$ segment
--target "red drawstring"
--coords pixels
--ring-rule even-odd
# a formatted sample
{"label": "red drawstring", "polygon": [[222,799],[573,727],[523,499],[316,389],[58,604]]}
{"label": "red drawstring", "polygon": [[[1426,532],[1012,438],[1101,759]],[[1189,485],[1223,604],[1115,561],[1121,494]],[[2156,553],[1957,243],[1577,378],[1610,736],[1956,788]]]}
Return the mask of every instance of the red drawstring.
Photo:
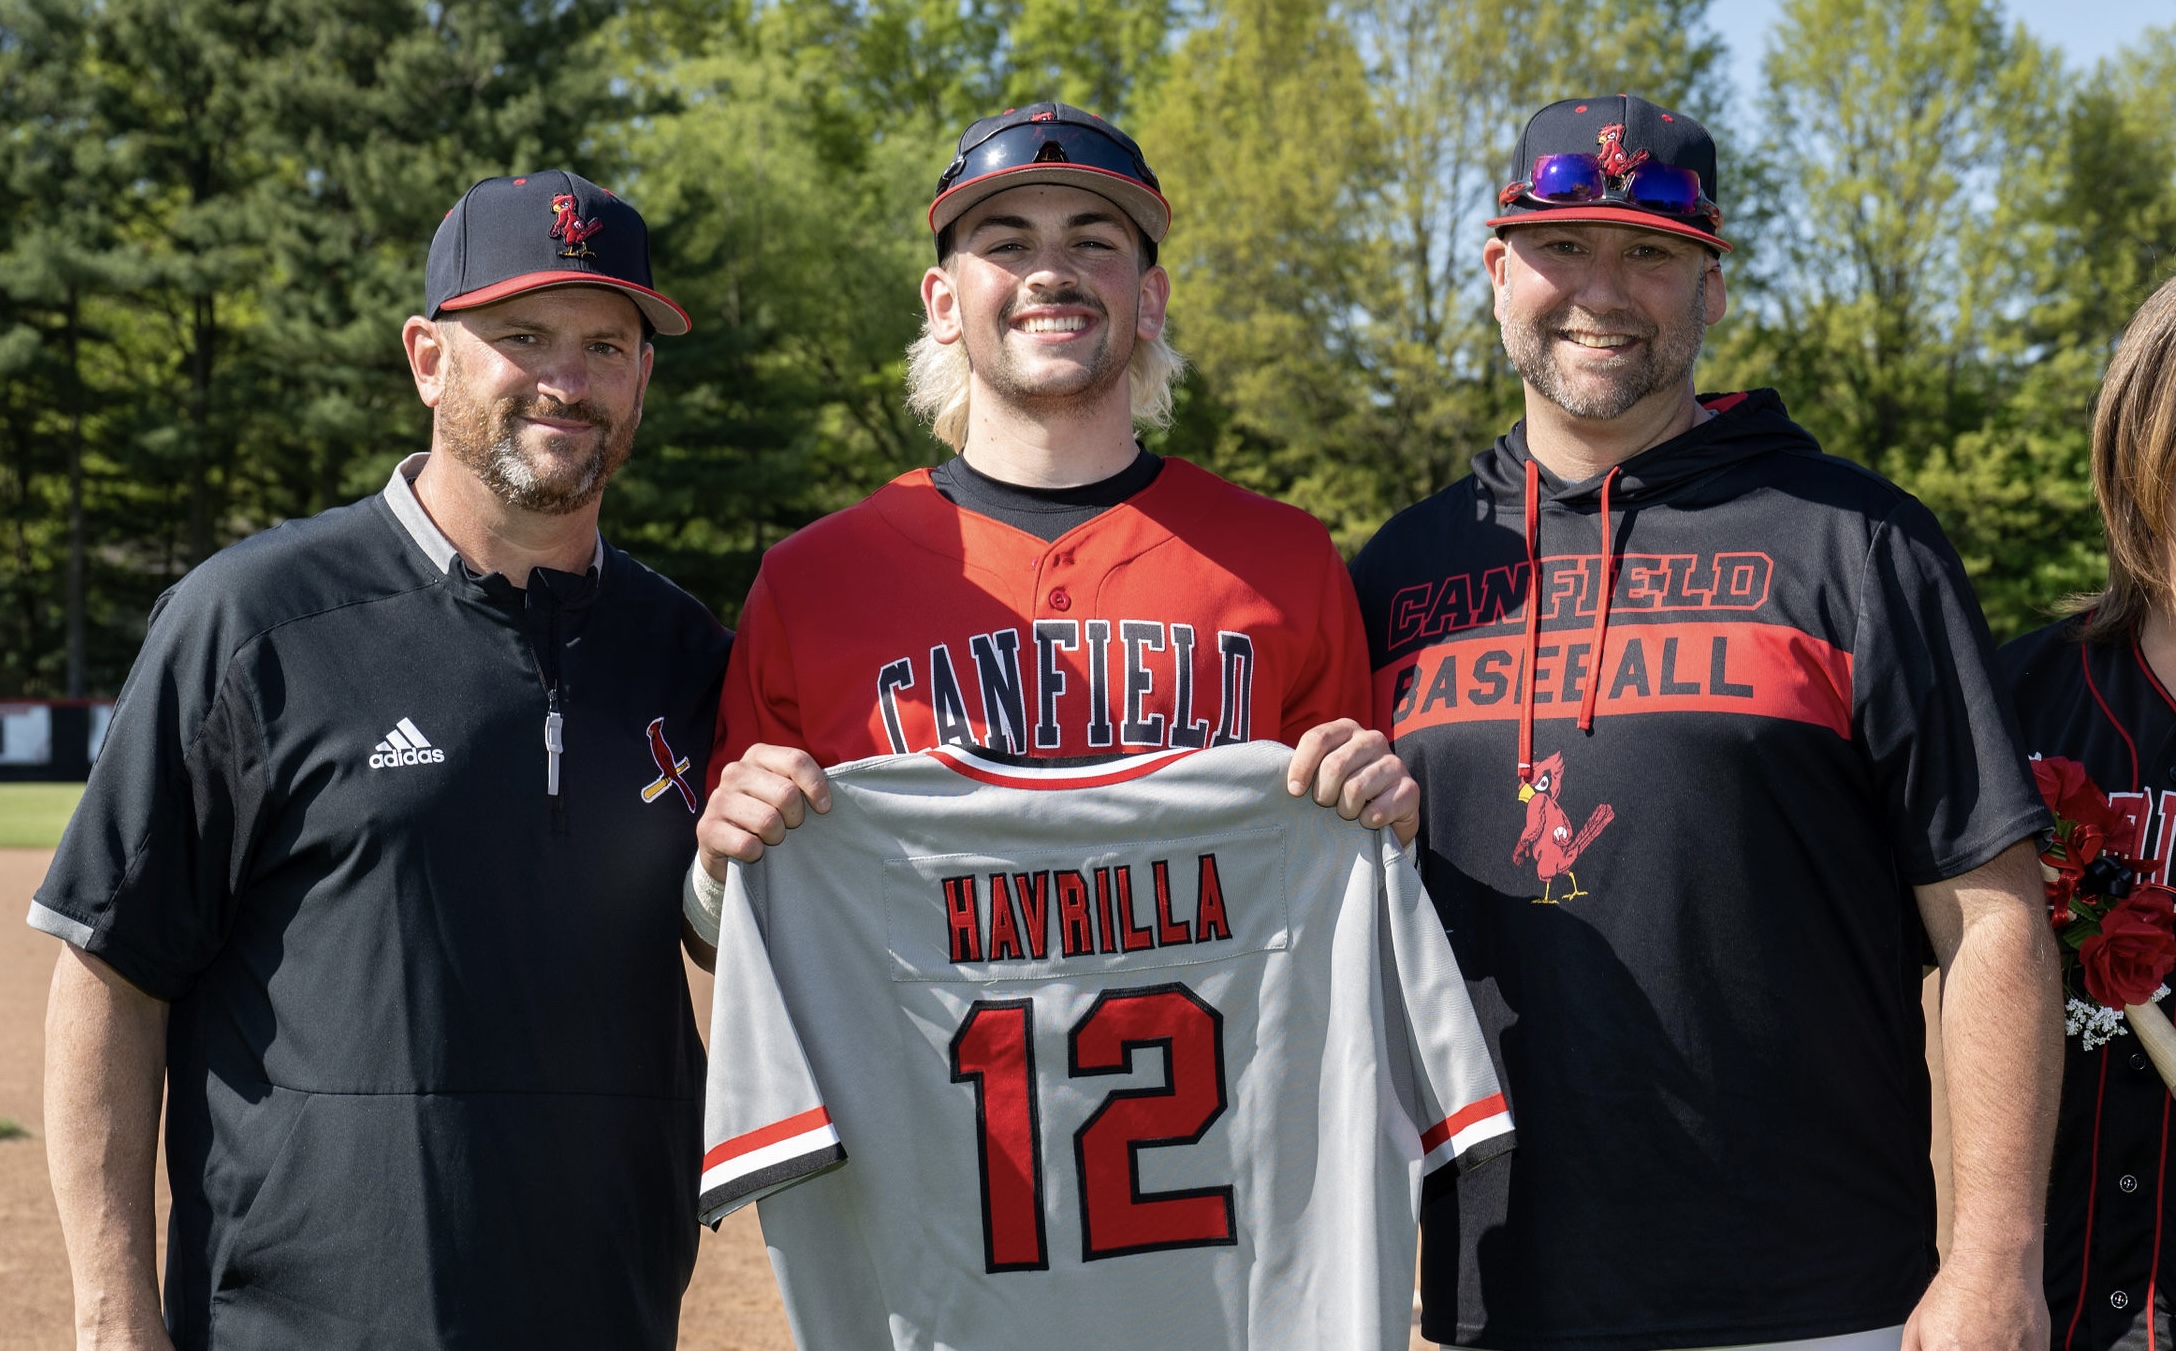
{"label": "red drawstring", "polygon": [[1538,649],[1539,613],[1542,584],[1537,550],[1539,481],[1538,463],[1530,457],[1525,465],[1525,527],[1528,579],[1524,664],[1521,677],[1523,687],[1518,738],[1518,775],[1522,783],[1531,783],[1533,775],[1534,671]]}
{"label": "red drawstring", "polygon": [[1621,466],[1612,466],[1605,475],[1600,495],[1601,565],[1600,587],[1591,644],[1592,654],[1591,676],[1586,689],[1577,726],[1582,733],[1591,731],[1599,688],[1604,678],[1604,649],[1614,581],[1613,535],[1611,523],[1610,500],[1612,483],[1621,471]]}
{"label": "red drawstring", "polygon": [[[1524,660],[1518,741],[1518,772],[1522,784],[1533,781],[1533,732],[1536,697],[1534,673],[1538,657],[1539,614],[1543,585],[1538,547],[1539,499],[1539,464],[1530,457],[1525,465],[1525,526],[1528,578]],[[1612,466],[1604,477],[1600,493],[1601,573],[1591,645],[1593,661],[1577,724],[1580,732],[1591,732],[1599,687],[1604,677],[1603,652],[1614,584],[1615,560],[1610,506],[1612,485],[1622,466]]]}

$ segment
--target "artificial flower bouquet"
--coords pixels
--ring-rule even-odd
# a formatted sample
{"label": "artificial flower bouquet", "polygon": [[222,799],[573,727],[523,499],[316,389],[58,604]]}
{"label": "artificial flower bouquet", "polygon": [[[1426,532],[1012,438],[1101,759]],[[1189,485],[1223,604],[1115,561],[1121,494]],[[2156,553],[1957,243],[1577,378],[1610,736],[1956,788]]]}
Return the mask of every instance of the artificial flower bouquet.
{"label": "artificial flower bouquet", "polygon": [[2128,1030],[2136,1036],[2166,1083],[2176,1090],[2176,1029],[2156,1002],[2171,993],[2164,981],[2176,966],[2176,890],[2145,879],[2150,871],[2130,852],[2139,833],[2131,818],[2115,810],[2077,761],[2047,756],[2031,762],[2037,784],[2057,823],[2039,853],[2052,926],[2058,939],[2066,1001],[2066,1033],[2080,1037],[2084,1050],[2094,1049]]}

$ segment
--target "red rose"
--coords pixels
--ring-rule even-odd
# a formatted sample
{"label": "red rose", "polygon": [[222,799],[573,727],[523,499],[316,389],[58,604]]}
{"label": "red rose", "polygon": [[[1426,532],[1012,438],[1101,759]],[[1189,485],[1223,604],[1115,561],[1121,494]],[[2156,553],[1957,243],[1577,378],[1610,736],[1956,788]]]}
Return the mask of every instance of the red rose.
{"label": "red rose", "polygon": [[2030,762],[2037,786],[2050,810],[2060,817],[2075,819],[2074,814],[2065,809],[2091,781],[2080,763],[2063,757],[2043,757]]}
{"label": "red rose", "polygon": [[2099,934],[2086,939],[2079,949],[2080,971],[2089,994],[2112,1009],[2148,1001],[2172,969],[2176,969],[2176,894],[2162,886],[2144,885],[2102,915]]}
{"label": "red rose", "polygon": [[2081,839],[2077,830],[2071,832],[2078,847],[2070,851],[2079,863],[2090,861],[2108,841],[2130,841],[2134,829],[2128,814],[2115,810],[2078,762],[2060,757],[2045,757],[2031,762],[2036,782],[2046,804],[2059,821],[2067,821],[2096,832],[2095,837]]}

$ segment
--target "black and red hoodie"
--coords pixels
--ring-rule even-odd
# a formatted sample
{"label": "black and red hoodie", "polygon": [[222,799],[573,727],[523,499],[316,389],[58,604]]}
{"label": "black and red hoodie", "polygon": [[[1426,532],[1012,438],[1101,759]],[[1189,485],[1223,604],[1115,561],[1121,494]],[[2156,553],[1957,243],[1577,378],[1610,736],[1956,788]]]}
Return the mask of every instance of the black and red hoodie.
{"label": "black and red hoodie", "polygon": [[1422,870],[1455,945],[1522,1131],[1510,1168],[1479,1170],[1429,1197],[1424,1219],[1424,1335],[1441,1342],[1498,1348],[1665,1348],[1806,1339],[1902,1324],[1937,1261],[1920,986],[1928,948],[1911,887],[1969,872],[2047,821],[1990,670],[1991,642],[1961,566],[1925,507],[1872,472],[1823,453],[1771,391],[1703,398],[1713,418],[1588,482],[1564,483],[1529,458],[1521,425],[1476,459],[1472,475],[1393,519],[1353,564],[1375,670],[1377,711],[1423,788]]}

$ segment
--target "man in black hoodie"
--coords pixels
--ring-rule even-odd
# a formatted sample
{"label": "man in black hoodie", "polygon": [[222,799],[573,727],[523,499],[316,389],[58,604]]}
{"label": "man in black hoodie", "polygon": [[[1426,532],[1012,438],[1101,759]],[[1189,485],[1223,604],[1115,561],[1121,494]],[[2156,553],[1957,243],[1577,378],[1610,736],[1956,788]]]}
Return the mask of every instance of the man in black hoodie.
{"label": "man in black hoodie", "polygon": [[[1376,678],[1377,713],[1423,788],[1422,870],[1451,933],[1521,1129],[1511,1168],[1481,1169],[1428,1197],[1422,1277],[1427,1337],[1461,1346],[1616,1351],[1815,1342],[1824,1350],[2044,1347],[2038,1227],[2059,1051],[2054,966],[2029,839],[2047,820],[1989,673],[1989,637],[1960,566],[1928,511],[1877,475],[1823,453],[1770,391],[1699,397],[1691,375],[1706,330],[1725,310],[1713,143],[1696,122],[1633,97],[1611,96],[1551,104],[1530,121],[1485,254],[1505,347],[1525,386],[1525,419],[1475,461],[1472,475],[1392,520],[1354,563]],[[1954,1149],[1955,1240],[1938,1276],[1919,989],[1928,957],[1941,966]]]}

